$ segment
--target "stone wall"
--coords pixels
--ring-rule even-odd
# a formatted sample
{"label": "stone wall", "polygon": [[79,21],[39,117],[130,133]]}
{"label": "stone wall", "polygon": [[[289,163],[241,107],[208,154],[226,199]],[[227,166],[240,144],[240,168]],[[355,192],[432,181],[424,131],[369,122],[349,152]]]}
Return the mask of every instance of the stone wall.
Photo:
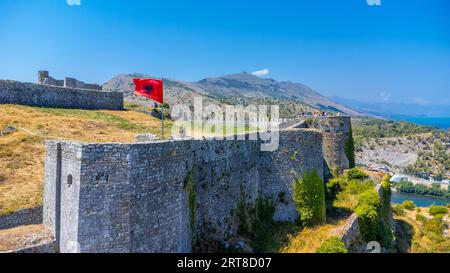
{"label": "stone wall", "polygon": [[25,83],[14,81],[10,81],[0,80],[0,104],[19,104],[43,107],[68,108],[85,109],[98,109],[119,110],[123,110],[123,94],[119,92],[107,92],[82,89],[58,87],[54,86]]}
{"label": "stone wall", "polygon": [[53,253],[57,253],[56,244],[56,243],[53,239],[52,241],[48,241],[32,246],[14,250],[5,252],[5,253],[18,254],[34,254],[47,253],[45,254]]}
{"label": "stone wall", "polygon": [[67,77],[63,80],[57,80],[50,76],[48,71],[39,71],[38,74],[38,84],[56,86],[70,88],[87,89],[101,91],[103,87],[97,84],[88,84],[78,80],[74,78]]}
{"label": "stone wall", "polygon": [[8,229],[23,225],[27,225],[42,224],[42,206],[34,208],[28,209],[23,209],[7,215],[0,216],[0,230],[4,229]]}
{"label": "stone wall", "polygon": [[316,128],[322,132],[323,140],[323,150],[324,158],[326,162],[324,172],[324,176],[326,180],[330,179],[332,170],[337,168],[337,170],[341,172],[344,170],[349,169],[349,161],[345,152],[345,147],[351,131],[351,116],[328,116],[326,117],[321,117],[310,119],[307,123],[309,128]]}
{"label": "stone wall", "polygon": [[[53,230],[61,252],[190,252],[194,243],[223,243],[236,235],[238,226],[233,212],[241,201],[251,206],[259,198],[270,198],[277,203],[276,220],[294,221],[298,217],[292,199],[292,189],[293,177],[307,170],[317,170],[321,176],[323,168],[322,139],[320,131],[308,129],[294,129],[280,132],[280,148],[274,152],[260,152],[260,140],[206,140],[161,141],[135,144],[92,144],[65,142],[47,142],[46,147],[44,223]],[[191,175],[195,183],[194,199],[193,205],[189,199],[191,193],[187,181]],[[202,245],[204,249],[212,246]]]}
{"label": "stone wall", "polygon": [[[369,252],[367,245],[368,242],[364,242],[360,229],[358,216],[355,212],[347,220],[344,226],[335,230],[331,231],[331,236],[336,236],[340,238],[344,243],[349,252],[354,253],[364,253]],[[383,199],[383,193],[382,189],[381,184],[378,184],[375,189],[379,196],[381,203]],[[392,220],[392,213],[390,217]]]}

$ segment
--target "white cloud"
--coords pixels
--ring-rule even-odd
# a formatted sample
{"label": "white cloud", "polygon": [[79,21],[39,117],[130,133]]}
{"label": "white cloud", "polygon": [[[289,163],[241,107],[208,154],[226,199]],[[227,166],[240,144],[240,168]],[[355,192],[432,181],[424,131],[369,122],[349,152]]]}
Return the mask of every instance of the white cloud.
{"label": "white cloud", "polygon": [[73,5],[80,6],[81,4],[81,0],[66,0],[67,4],[71,6],[75,6]]}
{"label": "white cloud", "polygon": [[392,96],[392,94],[383,92],[381,92],[380,95],[382,99],[382,100],[386,102],[390,100]]}
{"label": "white cloud", "polygon": [[253,72],[252,75],[260,77],[261,76],[265,76],[269,74],[270,72],[267,68],[265,69]]}
{"label": "white cloud", "polygon": [[426,105],[430,103],[430,101],[425,99],[426,98],[420,97],[414,97],[413,100],[414,103],[420,105]]}

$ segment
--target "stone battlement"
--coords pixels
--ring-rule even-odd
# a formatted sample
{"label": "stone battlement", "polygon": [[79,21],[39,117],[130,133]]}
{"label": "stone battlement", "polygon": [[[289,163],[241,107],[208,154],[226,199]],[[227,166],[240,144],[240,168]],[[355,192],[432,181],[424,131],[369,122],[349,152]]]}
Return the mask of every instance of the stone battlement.
{"label": "stone battlement", "polygon": [[0,104],[19,104],[43,107],[65,108],[86,109],[97,109],[118,110],[122,110],[124,105],[123,94],[119,92],[106,92],[86,89],[70,88],[21,82],[5,80],[0,80]]}
{"label": "stone battlement", "polygon": [[64,80],[57,80],[50,76],[48,71],[39,71],[38,74],[38,84],[46,85],[63,87],[70,88],[86,89],[93,90],[101,91],[103,87],[97,84],[88,84],[73,78],[66,77]]}
{"label": "stone battlement", "polygon": [[[122,144],[112,143],[88,143],[57,141],[46,142],[44,210],[44,224],[53,231],[61,252],[190,252],[199,245],[205,250],[211,249],[204,242],[218,242],[223,245],[231,238],[236,237],[239,222],[233,213],[241,202],[252,207],[258,199],[271,199],[277,208],[273,219],[283,221],[295,221],[298,217],[292,194],[294,178],[307,171],[317,171],[322,178],[324,173],[323,133],[316,129],[288,129],[279,131],[279,149],[271,152],[260,151],[261,140],[188,140]],[[350,119],[339,117],[342,122],[347,123]],[[342,130],[351,126],[343,125]]]}

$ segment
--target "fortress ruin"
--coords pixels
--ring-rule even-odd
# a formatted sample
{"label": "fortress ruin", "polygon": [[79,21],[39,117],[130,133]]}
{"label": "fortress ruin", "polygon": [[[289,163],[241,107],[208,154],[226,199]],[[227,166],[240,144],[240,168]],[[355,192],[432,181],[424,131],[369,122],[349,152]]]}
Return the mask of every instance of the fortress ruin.
{"label": "fortress ruin", "polygon": [[200,140],[158,141],[145,143],[123,144],[104,143],[99,144],[59,141],[50,141],[46,143],[44,208],[44,223],[55,235],[57,248],[61,252],[190,252],[200,244],[205,250],[215,244],[229,244],[228,240],[236,236],[238,225],[234,212],[239,203],[243,202],[250,207],[259,199],[269,199],[275,202],[276,210],[273,220],[294,222],[298,217],[292,195],[294,178],[307,171],[317,171],[321,177],[326,177],[331,167],[349,168],[344,148],[350,132],[350,117],[323,117],[314,124],[321,130],[309,128],[293,128],[279,131],[279,148],[273,152],[261,152],[259,140]]}

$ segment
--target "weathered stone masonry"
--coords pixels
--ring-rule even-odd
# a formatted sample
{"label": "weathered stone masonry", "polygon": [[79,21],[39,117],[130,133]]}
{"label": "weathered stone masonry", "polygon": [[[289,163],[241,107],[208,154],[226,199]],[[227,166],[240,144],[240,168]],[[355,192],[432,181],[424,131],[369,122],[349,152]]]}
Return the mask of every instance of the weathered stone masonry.
{"label": "weathered stone masonry", "polygon": [[123,94],[119,92],[106,92],[94,90],[61,87],[20,82],[14,81],[0,80],[0,104],[19,104],[43,107],[68,108],[83,109],[96,109],[119,110],[123,110]]}
{"label": "weathered stone masonry", "polygon": [[[294,221],[298,217],[292,198],[293,178],[308,170],[316,170],[323,177],[324,155],[322,151],[322,133],[314,129],[290,129],[280,131],[279,148],[273,152],[260,152],[260,141],[248,140],[223,141],[211,140],[158,141],[149,143],[119,144],[106,143],[96,144],[51,141],[46,143],[47,150],[45,167],[44,224],[54,232],[60,252],[190,252],[197,240],[225,243],[237,234],[238,224],[233,213],[241,199],[251,206],[259,198],[274,199],[276,206],[275,220]],[[195,210],[189,200],[190,190],[186,179],[191,176],[195,182]]]}

